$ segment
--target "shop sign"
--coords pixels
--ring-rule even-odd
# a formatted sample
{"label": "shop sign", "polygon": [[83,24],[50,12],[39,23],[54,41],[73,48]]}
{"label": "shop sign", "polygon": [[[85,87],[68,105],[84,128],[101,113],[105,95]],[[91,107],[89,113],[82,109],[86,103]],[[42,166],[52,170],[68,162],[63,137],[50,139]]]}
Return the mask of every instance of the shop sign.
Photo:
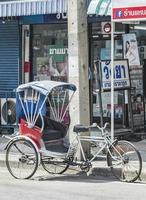
{"label": "shop sign", "polygon": [[110,34],[111,32],[111,23],[109,22],[103,22],[101,23],[102,29],[102,34]]}
{"label": "shop sign", "polygon": [[50,48],[49,50],[49,54],[52,55],[64,55],[68,54],[68,48]]}
{"label": "shop sign", "polygon": [[67,13],[57,13],[56,15],[56,19],[60,20],[63,19],[67,19]]}
{"label": "shop sign", "polygon": [[134,0],[134,3],[133,0],[121,0],[123,1],[119,0],[113,0],[112,3],[113,7],[112,8],[112,12],[113,16],[112,14],[113,21],[118,21],[135,20],[145,20],[146,18],[146,5],[145,0],[141,0],[141,1],[138,0]]}
{"label": "shop sign", "polygon": [[[130,88],[130,84],[129,71],[128,60],[115,60],[114,63],[114,89],[118,90],[119,89],[126,89]],[[110,90],[111,88],[111,61],[101,61],[101,67],[102,83],[102,89],[105,90]]]}
{"label": "shop sign", "polygon": [[64,62],[64,61],[68,54],[68,48],[63,46],[64,45],[59,44],[61,45],[53,45],[51,46],[50,44],[48,51],[49,49],[49,56],[53,56],[52,57],[55,62]]}

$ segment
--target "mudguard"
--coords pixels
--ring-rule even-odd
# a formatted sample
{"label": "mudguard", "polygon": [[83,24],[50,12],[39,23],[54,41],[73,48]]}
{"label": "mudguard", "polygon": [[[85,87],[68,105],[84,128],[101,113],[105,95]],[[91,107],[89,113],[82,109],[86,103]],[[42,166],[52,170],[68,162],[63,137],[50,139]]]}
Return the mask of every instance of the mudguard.
{"label": "mudguard", "polygon": [[12,143],[13,142],[18,140],[19,139],[24,139],[30,142],[31,144],[32,142],[32,144],[35,148],[36,151],[38,155],[38,161],[39,165],[41,161],[40,155],[40,152],[37,146],[33,140],[27,136],[19,135],[17,136],[16,136],[10,139],[6,145],[4,149],[5,150],[9,149],[8,148]]}

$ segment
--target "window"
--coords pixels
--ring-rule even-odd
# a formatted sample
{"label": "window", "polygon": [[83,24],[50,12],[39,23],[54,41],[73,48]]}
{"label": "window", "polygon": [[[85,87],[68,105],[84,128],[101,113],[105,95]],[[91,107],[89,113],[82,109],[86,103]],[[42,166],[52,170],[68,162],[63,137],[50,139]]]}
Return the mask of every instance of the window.
{"label": "window", "polygon": [[68,73],[68,54],[67,25],[65,24],[47,24],[43,25],[33,25],[33,40],[32,44],[33,50],[33,80],[56,80],[67,81]]}

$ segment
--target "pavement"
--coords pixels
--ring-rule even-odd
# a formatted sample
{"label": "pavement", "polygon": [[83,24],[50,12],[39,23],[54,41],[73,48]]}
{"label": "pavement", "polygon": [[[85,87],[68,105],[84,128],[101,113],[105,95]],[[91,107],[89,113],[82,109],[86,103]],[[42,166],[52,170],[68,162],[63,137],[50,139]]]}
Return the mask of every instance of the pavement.
{"label": "pavement", "polygon": [[[85,175],[95,176],[112,177],[113,175],[109,167],[107,167],[106,160],[104,159],[98,159],[97,161],[93,162],[93,168]],[[138,141],[129,141],[134,144],[134,145],[139,151],[141,155],[142,159],[142,172],[138,181],[146,182],[146,139],[142,139]],[[0,167],[6,167],[5,164],[5,151],[4,149],[6,145],[9,140],[5,138],[0,135]],[[71,174],[84,175],[85,173],[81,171],[79,167],[70,167],[69,170],[67,170],[66,174]],[[145,135],[144,133],[143,135]]]}

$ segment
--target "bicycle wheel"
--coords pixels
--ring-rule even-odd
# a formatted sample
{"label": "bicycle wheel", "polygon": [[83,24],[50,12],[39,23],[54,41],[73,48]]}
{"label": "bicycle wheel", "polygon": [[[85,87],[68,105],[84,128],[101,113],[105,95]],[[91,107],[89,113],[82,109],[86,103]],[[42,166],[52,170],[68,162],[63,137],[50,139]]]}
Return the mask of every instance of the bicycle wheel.
{"label": "bicycle wheel", "polygon": [[28,179],[33,176],[37,169],[38,165],[38,154],[34,145],[28,140],[23,138],[15,140],[8,146],[6,153],[6,165],[8,169],[8,170],[12,176],[18,179]]}
{"label": "bicycle wheel", "polygon": [[68,169],[69,165],[68,161],[64,160],[66,159],[60,158],[46,157],[42,157],[41,162],[41,163],[43,167],[48,173],[53,174],[61,174],[63,173]]}
{"label": "bicycle wheel", "polygon": [[141,173],[142,167],[142,160],[141,156],[139,152],[134,146],[134,145],[127,141],[118,141],[114,144],[112,145],[107,155],[107,160],[108,166],[110,166],[113,173],[116,177],[122,181],[128,182],[132,182],[136,181],[139,177]]}

